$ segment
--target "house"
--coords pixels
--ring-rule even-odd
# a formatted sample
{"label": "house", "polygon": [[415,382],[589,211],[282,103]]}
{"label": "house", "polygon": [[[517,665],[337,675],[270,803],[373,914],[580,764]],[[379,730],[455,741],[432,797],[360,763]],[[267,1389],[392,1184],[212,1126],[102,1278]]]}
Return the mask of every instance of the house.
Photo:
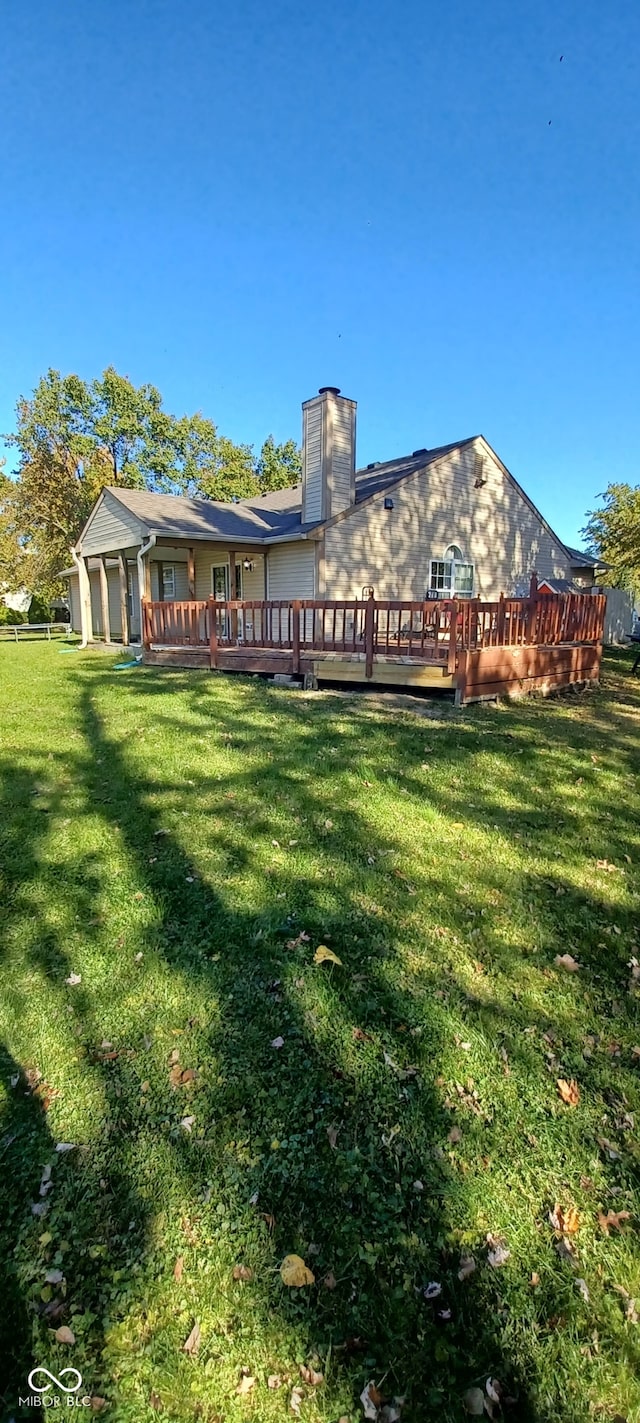
{"label": "house", "polygon": [[595,581],[596,560],[564,544],[481,434],[435,448],[419,448],[406,455],[356,470],[356,403],[334,387],[324,387],[302,406],[303,479],[297,486],[230,504],[114,487],[103,489],[73,550],[74,566],[67,570],[72,623],[88,643],[96,636],[127,642],[141,640],[141,599],[165,603],[199,600],[361,599],[373,588],[376,599],[490,599],[527,593],[532,572],[554,586],[588,589]]}

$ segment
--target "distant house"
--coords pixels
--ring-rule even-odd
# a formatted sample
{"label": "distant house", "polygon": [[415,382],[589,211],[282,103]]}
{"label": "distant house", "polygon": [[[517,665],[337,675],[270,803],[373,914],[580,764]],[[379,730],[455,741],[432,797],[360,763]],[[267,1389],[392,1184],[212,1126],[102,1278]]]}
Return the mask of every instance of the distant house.
{"label": "distant house", "polygon": [[565,545],[481,434],[356,470],[356,403],[332,387],[325,387],[303,405],[303,471],[300,485],[231,504],[111,487],[102,490],[74,550],[74,566],[66,570],[73,626],[89,641],[97,636],[134,642],[140,638],[142,597],[161,602],[214,599],[355,599],[374,589],[376,599],[484,598],[527,593],[533,570],[550,591],[589,588],[595,580],[596,559]]}

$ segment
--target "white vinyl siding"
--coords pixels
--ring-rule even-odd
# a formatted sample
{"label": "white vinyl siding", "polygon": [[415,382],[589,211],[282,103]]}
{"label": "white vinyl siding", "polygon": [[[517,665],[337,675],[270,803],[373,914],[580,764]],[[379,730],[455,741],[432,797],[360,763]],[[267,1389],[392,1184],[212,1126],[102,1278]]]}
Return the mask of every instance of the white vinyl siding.
{"label": "white vinyl siding", "polygon": [[268,597],[273,600],[288,599],[313,599],[315,595],[315,543],[302,541],[271,546],[268,551]]}
{"label": "white vinyl siding", "polygon": [[119,640],[122,636],[122,627],[120,593],[120,576],[118,567],[108,567],[107,571],[108,593],[110,628],[111,640]]}
{"label": "white vinyl siding", "polygon": [[[422,599],[430,583],[431,559],[441,560],[450,543],[460,544],[466,560],[474,566],[474,596],[489,599],[518,591],[535,567],[539,577],[571,577],[569,557],[480,440],[442,458],[391,490],[394,508],[385,511],[383,492],[325,530],[325,597],[360,597],[363,585],[372,584],[378,598],[412,597]],[[484,485],[479,489],[475,488],[477,450],[482,452]]]}
{"label": "white vinyl siding", "polygon": [[81,632],[81,610],[79,586],[79,578],[76,573],[68,578],[68,593],[70,610],[71,628],[77,632]]}
{"label": "white vinyl siding", "polygon": [[109,552],[139,545],[143,540],[144,532],[140,523],[108,490],[104,490],[90,518],[82,539],[82,553],[86,555]]}
{"label": "white vinyl siding", "polygon": [[319,399],[303,409],[303,467],[302,490],[302,523],[314,522],[322,517],[323,433],[323,402]]}
{"label": "white vinyl siding", "polygon": [[351,402],[336,400],[332,403],[332,465],[331,474],[332,484],[329,516],[336,514],[347,508],[354,502],[354,491],[355,421],[355,407]]}

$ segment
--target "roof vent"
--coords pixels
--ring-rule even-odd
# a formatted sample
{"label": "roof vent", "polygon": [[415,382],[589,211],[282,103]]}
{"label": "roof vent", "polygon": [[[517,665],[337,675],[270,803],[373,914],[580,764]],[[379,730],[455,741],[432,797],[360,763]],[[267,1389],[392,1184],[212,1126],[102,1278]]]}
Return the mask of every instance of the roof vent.
{"label": "roof vent", "polygon": [[340,395],[340,388],[330,386],[320,387],[318,393],[321,395],[325,393],[329,393],[335,396]]}
{"label": "roof vent", "polygon": [[372,470],[378,467],[380,467],[379,466],[381,462],[377,461],[375,462],[370,463],[366,466],[367,470]]}
{"label": "roof vent", "polygon": [[412,451],[412,458],[420,456],[427,455],[429,452],[428,448],[420,448]]}

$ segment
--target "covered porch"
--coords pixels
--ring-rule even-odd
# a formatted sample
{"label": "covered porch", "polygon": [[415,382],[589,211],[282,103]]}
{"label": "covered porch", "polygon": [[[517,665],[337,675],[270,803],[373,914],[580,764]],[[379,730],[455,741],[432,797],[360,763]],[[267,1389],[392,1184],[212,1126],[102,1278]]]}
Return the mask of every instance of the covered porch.
{"label": "covered porch", "polygon": [[252,547],[240,549],[212,542],[188,545],[157,538],[145,544],[96,555],[74,554],[74,567],[63,571],[68,581],[72,624],[87,645],[97,640],[110,644],[136,645],[142,642],[143,603],[151,603],[159,609],[194,605],[213,597],[227,603],[230,599],[263,598],[267,595],[265,551]]}

